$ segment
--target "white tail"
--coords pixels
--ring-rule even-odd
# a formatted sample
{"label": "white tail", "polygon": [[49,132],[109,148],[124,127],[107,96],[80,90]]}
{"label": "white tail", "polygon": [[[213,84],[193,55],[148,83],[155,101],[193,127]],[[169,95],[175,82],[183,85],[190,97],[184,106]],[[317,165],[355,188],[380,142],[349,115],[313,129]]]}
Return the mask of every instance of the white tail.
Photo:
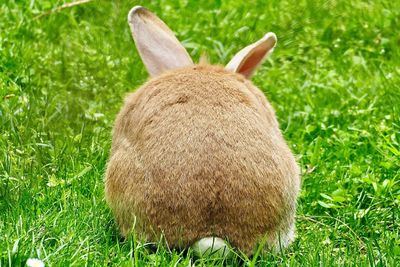
{"label": "white tail", "polygon": [[231,250],[228,244],[223,239],[216,237],[207,237],[201,239],[192,245],[192,248],[195,254],[200,257],[213,257],[224,258],[228,256],[230,254]]}

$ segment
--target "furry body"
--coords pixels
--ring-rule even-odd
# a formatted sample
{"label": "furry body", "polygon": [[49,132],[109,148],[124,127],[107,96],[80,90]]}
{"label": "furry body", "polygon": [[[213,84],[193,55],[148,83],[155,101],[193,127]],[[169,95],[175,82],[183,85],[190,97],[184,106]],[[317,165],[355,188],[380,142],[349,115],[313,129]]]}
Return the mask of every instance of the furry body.
{"label": "furry body", "polygon": [[128,235],[136,221],[135,230],[138,235],[149,241],[157,241],[162,233],[171,247],[185,247],[206,236],[217,236],[226,240],[247,254],[251,254],[257,243],[265,236],[269,247],[274,248],[285,246],[293,239],[296,202],[300,183],[298,166],[280,131],[273,109],[262,92],[240,74],[229,72],[220,67],[205,65],[196,65],[173,70],[150,80],[135,92],[129,95],[115,123],[111,155],[106,174],[106,199],[112,210],[123,235]]}

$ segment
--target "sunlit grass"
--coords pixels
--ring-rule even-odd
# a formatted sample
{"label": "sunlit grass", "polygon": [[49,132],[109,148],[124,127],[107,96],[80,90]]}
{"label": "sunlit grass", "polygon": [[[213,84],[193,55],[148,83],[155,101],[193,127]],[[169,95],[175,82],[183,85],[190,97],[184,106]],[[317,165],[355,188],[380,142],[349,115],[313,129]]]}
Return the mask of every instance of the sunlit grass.
{"label": "sunlit grass", "polygon": [[[400,33],[400,1],[250,1],[151,1],[96,1],[40,17],[64,1],[16,1],[6,0],[0,4],[0,266],[24,265],[28,258],[39,258],[47,265],[132,265],[134,258],[137,266],[149,265],[172,266],[238,264],[253,266],[265,264],[314,266],[319,265],[370,265],[395,266],[400,260],[400,184]],[[195,60],[205,51],[213,63],[225,64],[239,49],[271,30],[278,35],[278,45],[271,57],[254,77],[254,83],[263,89],[275,109],[284,134],[302,167],[303,183],[298,212],[296,241],[287,251],[273,255],[263,255],[250,259],[235,257],[225,262],[213,259],[193,259],[191,252],[170,251],[163,245],[153,251],[143,246],[133,237],[125,241],[120,238],[103,197],[103,176],[110,146],[112,124],[127,92],[133,91],[148,78],[136,51],[126,21],[126,15],[130,8],[141,3],[158,14],[177,34]]]}

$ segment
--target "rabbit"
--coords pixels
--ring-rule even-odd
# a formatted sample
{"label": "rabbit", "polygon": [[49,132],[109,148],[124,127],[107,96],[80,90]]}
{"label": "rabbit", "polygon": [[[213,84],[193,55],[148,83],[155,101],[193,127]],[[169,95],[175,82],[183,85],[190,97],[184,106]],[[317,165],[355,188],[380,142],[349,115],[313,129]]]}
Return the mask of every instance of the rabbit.
{"label": "rabbit", "polygon": [[274,49],[277,39],[275,33],[268,33],[259,40],[239,51],[225,67],[210,65],[206,63],[194,64],[188,53],[165,23],[144,7],[136,6],[128,13],[128,21],[136,47],[151,77],[144,85],[126,97],[125,103],[118,115],[113,129],[112,146],[105,177],[105,197],[123,237],[127,237],[133,231],[141,239],[155,243],[162,235],[171,248],[187,248],[202,240],[209,242],[210,237],[222,241],[250,256],[260,242],[264,242],[269,251],[287,247],[294,238],[296,203],[300,188],[300,171],[294,156],[283,138],[273,109],[263,93],[249,79],[266,56]]}

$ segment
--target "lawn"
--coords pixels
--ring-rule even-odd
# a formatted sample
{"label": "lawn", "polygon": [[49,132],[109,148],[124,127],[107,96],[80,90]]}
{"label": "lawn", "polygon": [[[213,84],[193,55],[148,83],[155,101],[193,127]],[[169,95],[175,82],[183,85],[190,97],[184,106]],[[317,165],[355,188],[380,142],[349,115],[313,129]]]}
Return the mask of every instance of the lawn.
{"label": "lawn", "polygon": [[[395,266],[400,259],[400,1],[381,0],[373,1],[221,1],[168,0],[156,1],[96,1],[56,11],[65,2],[60,0],[2,0],[0,7],[0,266],[23,266],[28,258],[39,258],[48,266],[89,265],[142,266],[146,265],[171,266],[238,264],[248,265],[355,266]],[[120,238],[110,211],[105,204],[103,178],[110,147],[113,122],[126,94],[138,88],[148,77],[132,40],[126,18],[130,7],[141,3],[159,16],[174,30],[195,61],[206,51],[212,63],[226,64],[239,49],[272,30],[278,37],[278,44],[273,54],[253,77],[254,83],[263,90],[275,109],[282,130],[302,169],[302,191],[299,199],[296,240],[290,248],[275,255],[265,254],[250,258],[236,256],[226,261],[194,258],[190,252],[169,251],[164,245],[154,251],[144,248],[132,237],[126,241]]]}

